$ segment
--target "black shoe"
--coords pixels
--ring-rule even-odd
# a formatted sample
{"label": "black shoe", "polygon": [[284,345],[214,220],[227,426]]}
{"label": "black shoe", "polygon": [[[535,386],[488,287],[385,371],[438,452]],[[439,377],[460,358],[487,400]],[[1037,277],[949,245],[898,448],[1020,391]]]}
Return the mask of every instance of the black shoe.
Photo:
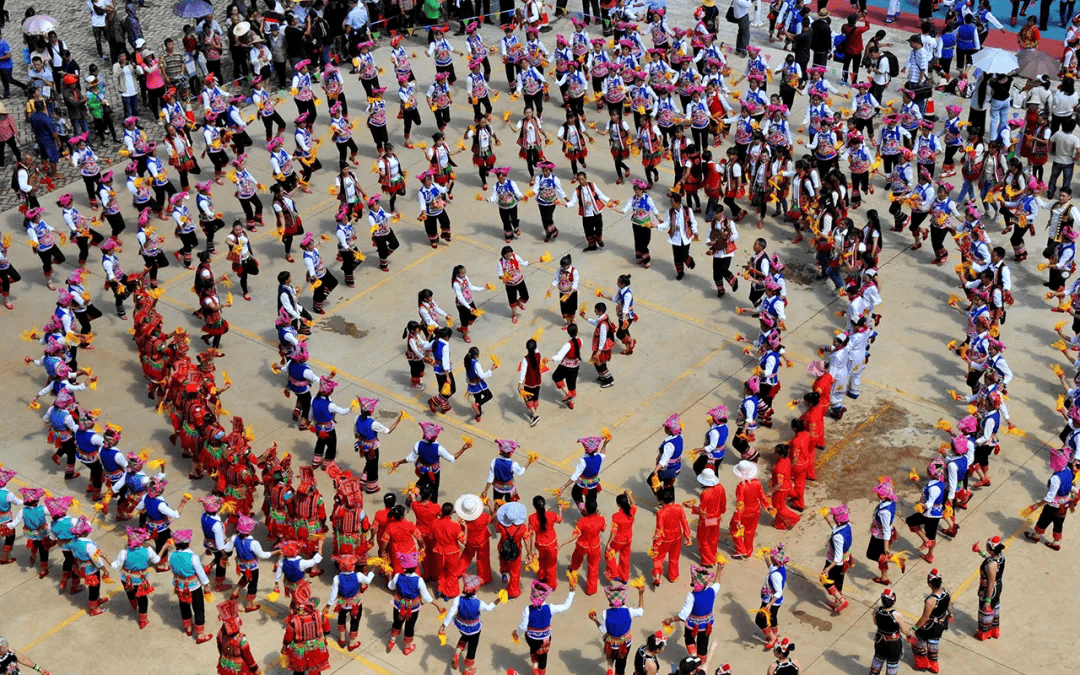
{"label": "black shoe", "polygon": [[725,297],[725,291],[722,289],[718,289],[716,293],[716,297],[721,298]]}
{"label": "black shoe", "polygon": [[600,248],[604,248],[605,245],[603,241],[602,240],[598,240],[597,244]]}
{"label": "black shoe", "polygon": [[685,274],[685,273],[681,271],[679,272],[678,272],[675,279],[678,281],[678,280],[682,280],[684,278]]}
{"label": "black shoe", "polygon": [[608,381],[601,384],[599,388],[608,388],[614,385],[615,382],[613,378],[612,379]]}
{"label": "black shoe", "polygon": [[[589,245],[583,250],[586,251],[595,251],[597,250],[597,246],[595,245]],[[1048,284],[1043,284],[1046,285]]]}

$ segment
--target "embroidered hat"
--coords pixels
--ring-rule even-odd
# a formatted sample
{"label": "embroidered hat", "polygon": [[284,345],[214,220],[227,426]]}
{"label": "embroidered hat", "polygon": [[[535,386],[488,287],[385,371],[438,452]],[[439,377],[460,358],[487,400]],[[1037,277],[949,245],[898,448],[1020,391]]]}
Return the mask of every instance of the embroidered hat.
{"label": "embroidered hat", "polygon": [[463,593],[473,593],[480,588],[482,582],[479,576],[471,574],[466,574],[462,580]]}
{"label": "embroidered hat", "polygon": [[141,546],[149,537],[147,530],[143,528],[138,528],[127,526],[125,532],[127,540],[127,548],[135,548]]}
{"label": "embroidered hat", "polygon": [[975,416],[971,415],[967,415],[959,421],[957,427],[960,432],[967,434],[976,433],[978,426],[978,422]]}
{"label": "embroidered hat", "polygon": [[431,442],[437,438],[443,429],[443,427],[436,423],[432,422],[428,422],[420,422],[419,425],[421,427],[423,440]]}
{"label": "embroidered hat", "polygon": [[281,542],[281,544],[277,547],[281,550],[282,554],[285,558],[291,558],[299,555],[301,551],[301,546],[300,542],[293,540]]}
{"label": "embroidered hat", "polygon": [[208,495],[197,500],[203,505],[205,512],[213,514],[220,510],[223,504],[223,499],[215,495]]}
{"label": "embroidered hat", "polygon": [[254,531],[256,524],[255,520],[245,515],[240,515],[237,524],[237,530],[239,533],[247,535]]}
{"label": "embroidered hat", "polygon": [[678,413],[673,413],[664,421],[662,426],[669,434],[674,435],[681,433],[682,429],[682,425]]}
{"label": "embroidered hat", "polygon": [[417,551],[413,551],[406,553],[398,553],[397,558],[400,565],[405,569],[415,569],[419,563],[419,555]]}
{"label": "embroidered hat", "polygon": [[618,583],[604,587],[604,595],[611,606],[617,608],[623,606],[625,603],[628,591],[628,587],[624,584]]}
{"label": "embroidered hat", "polygon": [[355,569],[359,561],[357,556],[349,554],[345,554],[341,555],[333,556],[333,560],[337,563],[342,572],[350,572]]}
{"label": "embroidered hat", "polygon": [[56,518],[63,517],[73,502],[74,498],[66,495],[61,497],[45,497],[44,504],[51,518]]}
{"label": "embroidered hat", "polygon": [[707,566],[691,565],[690,568],[691,584],[694,591],[699,592],[705,589],[713,581],[713,572],[711,567]]}
{"label": "embroidered hat", "polygon": [[838,506],[830,508],[829,512],[838,524],[848,523],[850,517],[850,512],[848,507],[845,503]]}
{"label": "embroidered hat", "polygon": [[0,468],[0,487],[4,487],[8,483],[17,475],[18,475],[16,471]]}
{"label": "embroidered hat", "polygon": [[171,537],[175,543],[190,543],[193,535],[193,530],[179,530],[177,531],[173,531]]}
{"label": "embroidered hat", "polygon": [[361,397],[358,399],[361,413],[369,414],[373,413],[380,399]]}
{"label": "embroidered hat", "polygon": [[91,523],[85,516],[79,516],[75,523],[73,524],[71,529],[73,534],[77,536],[89,535],[93,530]]}
{"label": "embroidered hat", "polygon": [[541,606],[554,590],[538,580],[534,579],[531,584],[530,589],[529,601],[531,606],[537,607]]}
{"label": "embroidered hat", "polygon": [[583,447],[586,454],[592,454],[598,451],[602,445],[604,438],[597,436],[588,436],[590,437],[579,438],[578,441]]}
{"label": "embroidered hat", "polygon": [[1056,473],[1066,468],[1069,462],[1070,454],[1066,448],[1055,448],[1050,450],[1050,467],[1052,472]]}
{"label": "embroidered hat", "polygon": [[783,542],[778,542],[769,552],[770,557],[776,565],[781,566],[785,565],[789,561],[789,557],[785,553],[785,546]]}
{"label": "embroidered hat", "polygon": [[890,477],[886,476],[880,479],[878,484],[872,489],[873,493],[878,496],[892,501],[896,501],[897,497]]}
{"label": "embroidered hat", "polygon": [[24,487],[18,489],[24,501],[31,502],[37,502],[46,494],[44,489],[36,487]]}
{"label": "embroidered hat", "polygon": [[500,454],[506,455],[508,456],[513,454],[515,450],[521,446],[518,443],[512,440],[502,439],[495,439],[495,443],[497,444]]}
{"label": "embroidered hat", "polygon": [[726,420],[728,416],[728,410],[726,405],[719,405],[710,409],[707,413],[707,417],[717,424],[724,420]]}

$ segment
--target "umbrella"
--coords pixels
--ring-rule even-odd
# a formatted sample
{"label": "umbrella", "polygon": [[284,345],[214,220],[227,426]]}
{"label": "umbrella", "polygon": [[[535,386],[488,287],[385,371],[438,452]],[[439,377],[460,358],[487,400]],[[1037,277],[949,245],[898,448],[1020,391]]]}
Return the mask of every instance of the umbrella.
{"label": "umbrella", "polygon": [[51,31],[55,30],[58,23],[56,19],[48,15],[42,14],[35,14],[24,21],[23,26],[23,33],[29,35],[46,35]]}
{"label": "umbrella", "polygon": [[1019,68],[1018,76],[1030,79],[1037,79],[1043,75],[1056,76],[1061,66],[1060,60],[1045,52],[1033,49],[1020,51],[1017,57]]}
{"label": "umbrella", "polygon": [[200,18],[212,15],[214,11],[212,5],[204,0],[181,0],[174,8],[173,12],[175,16],[183,18]]}
{"label": "umbrella", "polygon": [[972,64],[986,73],[995,74],[1006,74],[1015,71],[1019,66],[1016,53],[998,48],[984,48],[974,54],[972,58]]}

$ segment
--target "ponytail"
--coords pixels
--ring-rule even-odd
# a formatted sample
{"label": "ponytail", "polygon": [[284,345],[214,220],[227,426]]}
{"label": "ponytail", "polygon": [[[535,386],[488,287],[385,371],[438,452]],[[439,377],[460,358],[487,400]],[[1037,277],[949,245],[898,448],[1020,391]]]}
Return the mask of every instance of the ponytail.
{"label": "ponytail", "polygon": [[538,495],[533,498],[532,502],[537,515],[540,531],[546,531],[548,527],[548,523],[545,497]]}

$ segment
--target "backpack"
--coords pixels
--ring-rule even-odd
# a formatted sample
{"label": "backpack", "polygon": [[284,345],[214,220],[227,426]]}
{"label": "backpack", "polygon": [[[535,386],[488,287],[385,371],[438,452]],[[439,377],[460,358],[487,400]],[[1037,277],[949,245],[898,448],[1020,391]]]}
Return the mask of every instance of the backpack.
{"label": "backpack", "polygon": [[[506,536],[500,544],[498,550],[498,554],[501,561],[511,562],[515,561],[520,558],[521,552],[520,547],[513,536]],[[508,534],[510,534],[508,529]]]}
{"label": "backpack", "polygon": [[891,51],[885,51],[881,53],[888,61],[890,78],[896,78],[900,73],[900,67],[898,59]]}

